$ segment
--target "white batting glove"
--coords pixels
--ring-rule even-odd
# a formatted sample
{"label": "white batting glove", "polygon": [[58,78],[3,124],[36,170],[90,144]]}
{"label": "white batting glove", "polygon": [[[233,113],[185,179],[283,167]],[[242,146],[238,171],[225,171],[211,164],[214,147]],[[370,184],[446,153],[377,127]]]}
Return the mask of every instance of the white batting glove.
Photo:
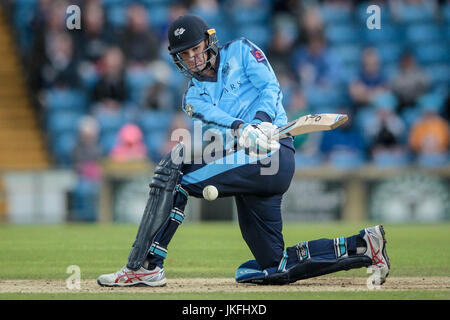
{"label": "white batting glove", "polygon": [[278,141],[274,139],[275,133],[277,127],[268,122],[264,122],[260,124],[245,124],[241,129],[241,133],[238,142],[241,147],[248,148],[250,152],[250,156],[254,157],[259,156],[263,156],[272,151],[276,151],[281,147]]}

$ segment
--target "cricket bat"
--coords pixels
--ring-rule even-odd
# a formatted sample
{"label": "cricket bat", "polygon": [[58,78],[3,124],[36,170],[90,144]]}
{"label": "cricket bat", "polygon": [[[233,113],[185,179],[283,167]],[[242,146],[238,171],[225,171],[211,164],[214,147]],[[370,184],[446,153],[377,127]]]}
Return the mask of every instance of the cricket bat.
{"label": "cricket bat", "polygon": [[294,136],[314,132],[330,130],[334,129],[345,123],[348,120],[348,116],[344,114],[340,114],[324,113],[325,114],[306,115],[294,120],[279,128],[278,131],[277,138],[280,139],[287,137]]}

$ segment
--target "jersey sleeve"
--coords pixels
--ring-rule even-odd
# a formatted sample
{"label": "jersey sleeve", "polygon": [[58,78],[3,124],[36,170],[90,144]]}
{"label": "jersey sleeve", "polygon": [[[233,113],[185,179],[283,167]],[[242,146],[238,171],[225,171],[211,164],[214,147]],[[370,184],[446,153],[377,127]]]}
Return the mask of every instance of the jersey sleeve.
{"label": "jersey sleeve", "polygon": [[274,72],[262,50],[248,40],[243,38],[242,41],[242,45],[243,65],[245,69],[245,72],[250,81],[259,92],[259,99],[257,111],[255,115],[255,119],[263,121],[272,122],[276,117],[278,109],[282,99],[282,93],[278,81]]}
{"label": "jersey sleeve", "polygon": [[233,117],[202,97],[202,93],[191,81],[183,99],[182,107],[185,113],[190,117],[201,121],[206,124],[221,128],[226,128],[237,129],[238,126],[245,122],[240,119]]}

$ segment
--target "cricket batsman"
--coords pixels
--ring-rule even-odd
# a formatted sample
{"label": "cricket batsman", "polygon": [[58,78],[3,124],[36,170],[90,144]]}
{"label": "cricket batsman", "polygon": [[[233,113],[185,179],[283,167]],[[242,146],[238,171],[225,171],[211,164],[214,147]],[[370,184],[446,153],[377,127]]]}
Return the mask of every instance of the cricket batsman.
{"label": "cricket batsman", "polygon": [[[185,216],[184,211],[189,196],[201,198],[204,187],[212,185],[217,188],[219,197],[234,196],[237,207],[239,225],[243,238],[255,258],[240,265],[235,274],[237,283],[251,283],[273,285],[287,284],[300,280],[349,269],[367,267],[374,271],[373,284],[383,284],[389,273],[390,265],[386,250],[385,233],[381,225],[364,229],[353,236],[305,241],[286,247],[282,235],[281,201],[290,184],[295,171],[293,137],[279,139],[273,138],[277,128],[287,123],[286,113],[282,105],[282,94],[279,84],[272,68],[263,52],[249,40],[241,38],[219,46],[215,31],[200,16],[186,15],[180,17],[172,23],[168,31],[169,51],[176,65],[190,80],[182,105],[184,111],[192,118],[201,121],[203,126],[232,131],[236,138],[232,148],[224,147],[223,157],[229,160],[239,156],[247,161],[217,161],[185,164],[183,144],[179,143],[156,167],[154,176],[150,184],[149,198],[134,242],[131,249],[126,266],[115,273],[101,275],[97,281],[100,286],[163,286],[167,284],[163,266],[168,250],[168,245]],[[278,161],[278,170],[272,174],[261,174],[261,170],[267,166],[268,160]]]}

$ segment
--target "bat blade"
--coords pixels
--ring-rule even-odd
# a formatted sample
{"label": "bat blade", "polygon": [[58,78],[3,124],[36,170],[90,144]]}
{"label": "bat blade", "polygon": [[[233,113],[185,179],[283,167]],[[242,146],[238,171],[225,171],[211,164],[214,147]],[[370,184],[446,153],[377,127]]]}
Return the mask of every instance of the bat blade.
{"label": "bat blade", "polygon": [[278,138],[280,139],[291,136],[295,136],[308,133],[322,131],[331,130],[336,128],[343,124],[348,120],[348,116],[344,114],[339,114],[325,113],[327,114],[306,115],[294,120],[283,126],[279,128]]}

